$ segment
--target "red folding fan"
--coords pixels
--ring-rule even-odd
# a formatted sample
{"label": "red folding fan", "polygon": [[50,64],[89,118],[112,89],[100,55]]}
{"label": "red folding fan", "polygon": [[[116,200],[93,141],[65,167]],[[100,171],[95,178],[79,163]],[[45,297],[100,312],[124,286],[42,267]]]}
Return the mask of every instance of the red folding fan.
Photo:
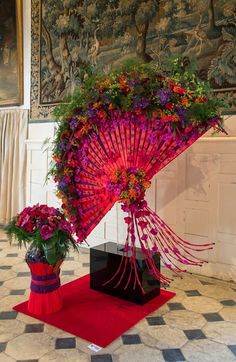
{"label": "red folding fan", "polygon": [[[138,276],[135,257],[136,246],[140,246],[146,258],[146,263],[151,274],[163,283],[168,283],[169,279],[161,274],[154,263],[153,254],[159,254],[165,266],[175,272],[183,271],[179,265],[201,265],[205,261],[196,256],[195,252],[211,248],[212,244],[199,245],[190,243],[177,236],[171,228],[153,211],[149,208],[145,200],[145,191],[150,186],[152,177],[199,138],[211,127],[223,131],[220,119],[217,115],[217,102],[204,93],[204,83],[198,82],[198,92],[176,80],[160,75],[154,65],[125,66],[107,75],[88,80],[73,100],[70,113],[60,122],[55,141],[54,154],[55,165],[52,170],[55,180],[58,184],[58,195],[62,200],[63,208],[73,225],[79,241],[83,241],[117,201],[121,202],[127,226],[127,235],[124,248],[124,256],[131,251],[132,255],[129,260],[132,264],[131,272],[135,278],[130,275],[126,285],[127,287],[131,279],[142,288]],[[126,268],[123,258],[117,274]]]}

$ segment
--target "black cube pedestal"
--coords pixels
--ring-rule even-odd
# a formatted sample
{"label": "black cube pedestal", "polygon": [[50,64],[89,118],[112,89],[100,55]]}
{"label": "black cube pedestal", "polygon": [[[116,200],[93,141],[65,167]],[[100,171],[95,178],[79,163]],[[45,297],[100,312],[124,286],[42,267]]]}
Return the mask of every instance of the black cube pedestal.
{"label": "black cube pedestal", "polygon": [[[114,287],[120,279],[123,270],[123,266],[118,275],[108,284],[104,285],[108,280],[112,278],[118,269],[123,255],[122,246],[112,242],[108,242],[97,246],[90,249],[90,288],[102,292],[124,299],[126,299],[138,304],[144,304],[160,294],[160,284],[149,272],[146,264],[144,255],[141,253],[141,249],[137,248],[136,251],[136,261],[139,278],[144,291],[144,294],[136,282],[136,287],[134,290],[134,273],[132,273],[132,277],[128,287],[124,289],[130,274],[130,262],[128,260],[125,274],[122,281],[118,287],[114,288]],[[160,259],[158,255],[154,255],[154,259],[156,264],[160,271]],[[129,258],[131,254],[130,253],[124,258]]]}

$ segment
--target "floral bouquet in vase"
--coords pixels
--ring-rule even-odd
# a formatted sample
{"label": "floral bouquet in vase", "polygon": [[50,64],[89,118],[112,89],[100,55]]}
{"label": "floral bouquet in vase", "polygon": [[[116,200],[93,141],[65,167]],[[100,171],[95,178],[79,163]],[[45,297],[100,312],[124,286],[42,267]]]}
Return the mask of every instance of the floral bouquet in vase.
{"label": "floral bouquet in vase", "polygon": [[27,248],[25,259],[31,271],[31,290],[28,305],[29,311],[34,314],[48,314],[58,311],[62,306],[62,300],[60,292],[60,280],[59,276],[60,270],[60,266],[69,251],[71,246],[76,250],[78,246],[72,236],[71,224],[66,220],[64,214],[55,208],[37,204],[31,207],[27,207],[9,222],[5,229],[10,241],[14,238],[18,241],[20,247],[24,244]]}

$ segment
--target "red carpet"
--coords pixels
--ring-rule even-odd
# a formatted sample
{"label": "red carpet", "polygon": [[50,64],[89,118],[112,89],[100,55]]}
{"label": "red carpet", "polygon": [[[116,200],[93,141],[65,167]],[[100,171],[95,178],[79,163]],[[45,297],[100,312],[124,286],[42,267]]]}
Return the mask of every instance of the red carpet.
{"label": "red carpet", "polygon": [[74,335],[84,339],[101,347],[105,347],[149,314],[157,309],[173,297],[175,293],[162,290],[160,295],[149,302],[142,306],[95,291],[89,288],[89,275],[66,284],[61,287],[64,306],[62,310],[52,314],[43,316],[35,316],[27,311],[27,306],[28,302],[21,303],[12,309],[31,316]]}

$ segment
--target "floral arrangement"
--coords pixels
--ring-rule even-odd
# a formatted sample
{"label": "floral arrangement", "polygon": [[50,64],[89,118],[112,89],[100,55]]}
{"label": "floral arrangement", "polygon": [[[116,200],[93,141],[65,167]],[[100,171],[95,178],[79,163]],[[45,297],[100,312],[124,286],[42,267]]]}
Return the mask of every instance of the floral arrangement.
{"label": "floral arrangement", "polygon": [[[193,246],[177,237],[171,229],[152,211],[148,208],[144,196],[152,177],[212,127],[218,131],[223,131],[219,108],[221,104],[212,93],[209,87],[197,77],[195,73],[190,74],[183,68],[181,73],[175,66],[172,72],[163,73],[155,64],[139,64],[130,62],[106,74],[98,74],[89,76],[83,85],[67,104],[57,107],[55,114],[58,119],[58,127],[54,141],[53,162],[50,172],[57,184],[57,195],[62,201],[62,207],[73,227],[79,242],[82,242],[117,201],[122,202],[122,209],[129,214],[125,219],[127,226],[127,235],[124,251],[131,249],[135,257],[135,239],[139,241],[142,250],[146,257],[150,272],[158,279],[167,282],[168,278],[163,277],[156,269],[152,257],[154,252],[158,252],[166,266],[175,271],[181,271],[175,260],[183,264],[201,265],[204,261],[191,254],[190,250],[201,250],[212,247],[209,243],[202,248],[198,245]],[[136,280],[139,284],[134,256],[131,260]]]}
{"label": "floral arrangement", "polygon": [[11,241],[13,237],[18,240],[20,248],[24,242],[25,246],[29,243],[31,247],[35,247],[44,254],[46,262],[51,265],[55,265],[57,261],[65,257],[69,250],[69,246],[73,246],[76,250],[77,246],[72,236],[72,231],[70,223],[66,220],[64,215],[56,208],[38,204],[31,207],[27,207],[9,222],[5,229],[6,232]]}
{"label": "floral arrangement", "polygon": [[[57,196],[62,200],[62,206],[67,216],[73,224],[79,222],[78,213],[80,197],[78,187],[80,180],[80,170],[88,165],[88,152],[89,144],[97,138],[99,132],[112,132],[119,125],[126,125],[133,123],[143,128],[152,127],[152,131],[148,136],[151,144],[155,144],[160,134],[167,141],[174,136],[183,135],[187,138],[200,134],[208,127],[212,127],[222,131],[222,120],[219,114],[219,101],[211,93],[208,85],[198,79],[194,73],[190,75],[187,71],[182,74],[176,71],[172,74],[163,75],[155,64],[138,64],[131,61],[106,75],[93,75],[88,78],[76,94],[70,100],[68,104],[63,104],[56,109],[55,114],[58,120],[58,128],[54,141],[53,158],[54,162],[51,166],[50,174],[58,186]],[[75,226],[75,231],[81,239],[81,233],[77,232]]]}
{"label": "floral arrangement", "polygon": [[133,204],[138,200],[140,200],[144,198],[145,191],[151,186],[151,183],[148,179],[147,181],[145,172],[135,167],[132,167],[126,170],[124,169],[115,171],[110,177],[107,182],[107,188],[110,192],[114,192],[114,194],[118,196],[121,202],[127,205]]}

